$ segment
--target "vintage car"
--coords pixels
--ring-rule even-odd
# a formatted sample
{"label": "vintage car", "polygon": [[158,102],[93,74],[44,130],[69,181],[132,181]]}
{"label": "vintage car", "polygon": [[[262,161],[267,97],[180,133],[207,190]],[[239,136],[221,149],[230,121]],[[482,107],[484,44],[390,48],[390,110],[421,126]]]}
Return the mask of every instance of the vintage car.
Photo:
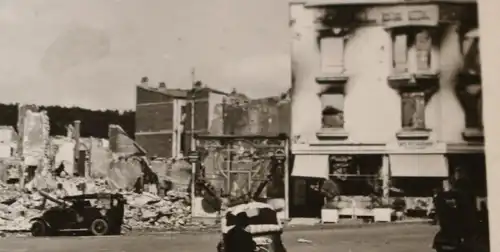
{"label": "vintage car", "polygon": [[46,194],[43,194],[44,197],[58,204],[58,205],[47,210],[40,216],[32,219],[31,232],[33,236],[46,236],[55,235],[63,231],[89,231],[94,235],[119,235],[121,232],[121,227],[123,223],[124,213],[124,206],[126,201],[121,194],[87,194],[72,196],[67,196],[60,199],[55,199]]}

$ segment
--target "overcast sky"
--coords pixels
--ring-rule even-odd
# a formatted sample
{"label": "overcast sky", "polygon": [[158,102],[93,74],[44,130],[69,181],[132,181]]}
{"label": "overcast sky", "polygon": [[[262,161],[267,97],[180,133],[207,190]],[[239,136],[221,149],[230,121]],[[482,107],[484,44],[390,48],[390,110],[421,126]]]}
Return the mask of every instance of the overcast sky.
{"label": "overcast sky", "polygon": [[190,86],[191,67],[196,67],[196,77],[212,87],[229,91],[234,87],[250,96],[259,97],[284,92],[290,85],[288,26],[288,6],[285,0],[60,0],[0,0],[0,103],[21,102],[51,105],[80,106],[93,109],[130,109],[134,107],[135,97],[135,86],[142,76],[148,76],[153,84],[164,80],[168,86],[180,88]]}

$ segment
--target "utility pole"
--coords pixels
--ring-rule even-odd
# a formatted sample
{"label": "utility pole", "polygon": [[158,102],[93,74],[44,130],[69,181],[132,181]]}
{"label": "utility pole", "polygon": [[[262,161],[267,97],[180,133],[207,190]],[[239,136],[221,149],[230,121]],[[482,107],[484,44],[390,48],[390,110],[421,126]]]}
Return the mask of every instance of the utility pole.
{"label": "utility pole", "polygon": [[194,137],[195,127],[194,123],[195,119],[195,90],[195,81],[196,83],[195,74],[195,68],[193,67],[191,71],[191,85],[192,83],[191,94],[191,136],[190,134],[191,140],[190,149],[191,151],[195,151],[195,139]]}
{"label": "utility pole", "polygon": [[[194,66],[191,70],[191,80],[192,84],[191,91],[191,114],[190,118],[191,124],[191,133],[190,138],[191,136],[191,142],[190,146],[191,154],[196,150],[195,146],[194,133],[194,129],[195,129],[194,125],[195,101],[195,70]],[[191,192],[190,191],[192,204],[195,198],[196,182],[196,170],[197,166],[196,162],[191,162],[191,173],[192,171],[191,178],[190,185],[189,185]]]}

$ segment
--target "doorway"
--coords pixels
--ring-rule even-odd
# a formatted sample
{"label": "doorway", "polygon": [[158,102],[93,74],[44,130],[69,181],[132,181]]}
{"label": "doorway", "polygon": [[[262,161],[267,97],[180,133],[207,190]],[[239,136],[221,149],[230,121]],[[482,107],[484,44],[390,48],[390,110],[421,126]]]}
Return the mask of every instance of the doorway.
{"label": "doorway", "polygon": [[290,182],[290,211],[289,213],[291,218],[295,217],[308,218],[321,218],[321,209],[324,203],[323,195],[316,189],[322,184],[323,179],[313,178],[291,177]]}

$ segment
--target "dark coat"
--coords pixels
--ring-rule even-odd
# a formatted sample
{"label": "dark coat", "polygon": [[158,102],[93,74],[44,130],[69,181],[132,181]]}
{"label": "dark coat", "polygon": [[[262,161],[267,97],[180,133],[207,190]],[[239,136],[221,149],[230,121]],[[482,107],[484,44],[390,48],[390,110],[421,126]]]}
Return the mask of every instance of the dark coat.
{"label": "dark coat", "polygon": [[252,252],[256,249],[256,244],[253,239],[252,234],[240,227],[236,226],[230,230],[224,237],[224,252]]}

